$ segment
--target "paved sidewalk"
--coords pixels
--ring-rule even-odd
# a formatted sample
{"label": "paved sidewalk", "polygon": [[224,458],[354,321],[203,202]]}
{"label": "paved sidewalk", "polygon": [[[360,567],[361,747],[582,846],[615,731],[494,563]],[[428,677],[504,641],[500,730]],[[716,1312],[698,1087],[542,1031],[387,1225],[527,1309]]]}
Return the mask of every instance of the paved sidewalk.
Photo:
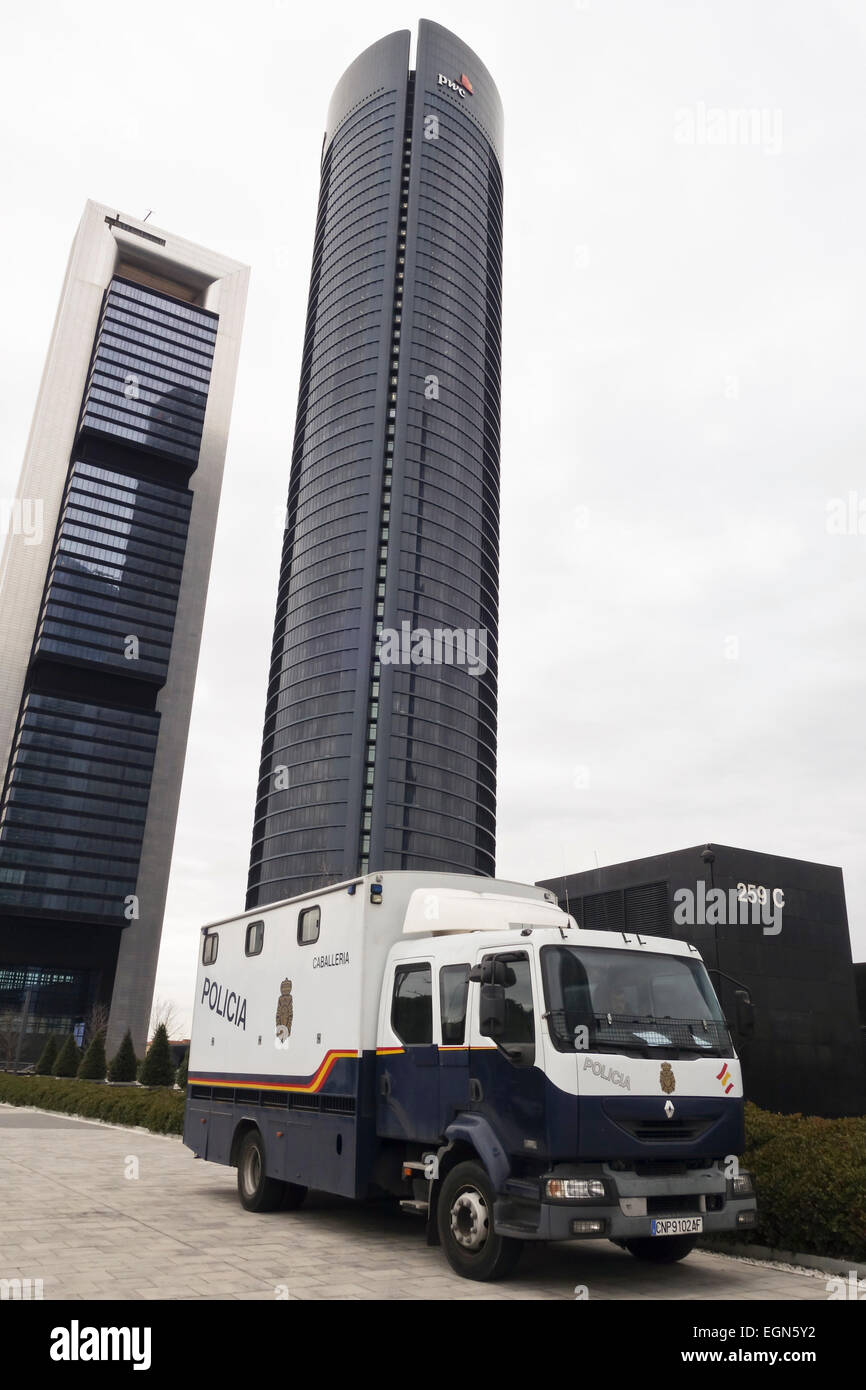
{"label": "paved sidewalk", "polygon": [[669,1268],[645,1266],[606,1242],[530,1247],[510,1281],[480,1285],[453,1275],[440,1251],[426,1246],[421,1221],[390,1206],[360,1206],[313,1194],[300,1211],[255,1215],[242,1211],[236,1195],[236,1171],[195,1160],[179,1140],[0,1106],[0,1279],[42,1278],[45,1299],[387,1299],[485,1300],[574,1299],[576,1285],[586,1285],[589,1299],[724,1300],[826,1300],[825,1276],[799,1274],[700,1251]]}

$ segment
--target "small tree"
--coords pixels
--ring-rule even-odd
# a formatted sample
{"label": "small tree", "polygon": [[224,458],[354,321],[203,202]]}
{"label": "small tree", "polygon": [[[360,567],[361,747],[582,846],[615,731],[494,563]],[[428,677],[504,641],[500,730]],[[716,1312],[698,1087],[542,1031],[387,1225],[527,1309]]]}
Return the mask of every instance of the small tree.
{"label": "small tree", "polygon": [[75,1077],[81,1060],[81,1054],[74,1037],[71,1033],[67,1038],[55,1062],[53,1073],[56,1077]]}
{"label": "small tree", "polygon": [[172,1086],[174,1082],[175,1069],[172,1063],[168,1036],[165,1024],[161,1023],[157,1028],[141,1069],[139,1078],[142,1084],[149,1087]]}
{"label": "small tree", "polygon": [[97,1002],[92,1005],[85,1019],[85,1041],[88,1046],[99,1033],[106,1034],[108,1030],[110,1010],[107,1004]]}
{"label": "small tree", "polygon": [[176,1079],[176,1084],[182,1089],[186,1088],[188,1081],[189,1048],[187,1048],[181,1063],[177,1070]]}
{"label": "small tree", "polygon": [[117,1053],[112,1060],[108,1072],[108,1079],[113,1082],[135,1082],[138,1065],[135,1053],[130,1030],[128,1028]]}
{"label": "small tree", "polygon": [[151,1038],[154,1040],[160,1025],[164,1026],[169,1039],[180,1030],[180,1021],[177,1009],[173,1002],[156,997],[152,1004],[149,1031]]}
{"label": "small tree", "polygon": [[15,1064],[21,1021],[21,1014],[11,1011],[6,1011],[0,1015],[0,1067],[5,1070],[12,1070]]}
{"label": "small tree", "polygon": [[52,1075],[58,1053],[58,1043],[52,1034],[47,1040],[35,1068],[35,1074],[42,1075]]}
{"label": "small tree", "polygon": [[77,1075],[79,1079],[87,1079],[101,1082],[105,1080],[107,1065],[105,1050],[105,1036],[103,1032],[97,1032],[86,1051],[78,1068]]}

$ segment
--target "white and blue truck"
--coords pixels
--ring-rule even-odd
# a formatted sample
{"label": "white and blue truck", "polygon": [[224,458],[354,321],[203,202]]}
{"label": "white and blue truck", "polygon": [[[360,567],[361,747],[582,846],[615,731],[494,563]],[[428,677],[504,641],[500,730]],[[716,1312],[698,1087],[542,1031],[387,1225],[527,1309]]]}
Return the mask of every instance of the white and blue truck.
{"label": "white and blue truck", "polygon": [[201,932],[183,1140],[198,1158],[237,1167],[240,1202],[252,1212],[299,1207],[308,1189],[359,1199],[391,1195],[426,1221],[429,1243],[441,1244],[452,1267],[465,1277],[487,1281],[510,1272],[525,1242],[607,1238],[644,1260],[667,1263],[686,1256],[702,1233],[735,1231],[756,1223],[756,1199],[750,1175],[739,1168],[744,1121],[740,1068],[719,1002],[696,948],[678,940],[581,929],[544,888],[468,876],[386,870],[208,925]]}

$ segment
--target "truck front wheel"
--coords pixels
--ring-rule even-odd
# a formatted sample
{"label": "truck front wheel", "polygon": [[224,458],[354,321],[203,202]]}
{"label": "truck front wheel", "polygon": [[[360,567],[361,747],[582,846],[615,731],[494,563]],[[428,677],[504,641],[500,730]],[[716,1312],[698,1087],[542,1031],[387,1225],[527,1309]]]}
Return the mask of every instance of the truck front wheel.
{"label": "truck front wheel", "polygon": [[636,1258],[659,1264],[667,1264],[677,1262],[690,1254],[696,1243],[694,1239],[688,1236],[657,1237],[639,1238],[624,1242],[626,1249]]}
{"label": "truck front wheel", "polygon": [[477,1162],[464,1162],[454,1167],[442,1181],[437,1206],[437,1222],[440,1241],[451,1267],[463,1277],[483,1281],[503,1278],[513,1270],[521,1253],[522,1241],[496,1235],[493,1226],[494,1193],[485,1169]]}
{"label": "truck front wheel", "polygon": [[264,1212],[275,1210],[283,1204],[285,1195],[285,1184],[279,1180],[266,1176],[264,1143],[260,1131],[252,1129],[243,1137],[238,1158],[238,1191],[241,1204],[247,1211]]}

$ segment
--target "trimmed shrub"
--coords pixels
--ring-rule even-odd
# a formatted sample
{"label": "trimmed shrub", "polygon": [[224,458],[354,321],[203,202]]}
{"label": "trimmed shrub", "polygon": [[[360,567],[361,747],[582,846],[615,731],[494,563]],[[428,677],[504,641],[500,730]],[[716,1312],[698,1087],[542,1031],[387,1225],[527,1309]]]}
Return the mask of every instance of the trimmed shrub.
{"label": "trimmed shrub", "polygon": [[82,1059],[77,1072],[77,1078],[101,1082],[105,1080],[107,1067],[105,1048],[105,1036],[103,1032],[98,1032],[91,1042]]}
{"label": "trimmed shrub", "polygon": [[72,1034],[70,1034],[67,1038],[56,1059],[53,1070],[54,1077],[69,1078],[75,1077],[81,1060],[81,1053]]}
{"label": "trimmed shrub", "polygon": [[757,1187],[758,1225],[752,1232],[740,1233],[746,1241],[793,1252],[809,1253],[857,1261],[866,1260],[866,1117],[832,1119],[766,1112],[746,1103],[746,1147],[742,1165],[753,1174]]}
{"label": "trimmed shrub", "polygon": [[173,1086],[175,1078],[175,1068],[172,1063],[169,1042],[165,1024],[160,1024],[157,1028],[139,1073],[139,1079],[142,1085],[150,1087]]}
{"label": "trimmed shrub", "polygon": [[138,1065],[131,1036],[131,1032],[128,1028],[117,1053],[112,1060],[108,1072],[108,1079],[113,1082],[134,1082],[136,1078]]}
{"label": "trimmed shrub", "polygon": [[58,1044],[53,1035],[48,1038],[36,1064],[35,1075],[52,1075],[58,1052]]}
{"label": "trimmed shrub", "polygon": [[47,1077],[6,1075],[0,1072],[0,1101],[17,1106],[33,1106],[52,1111],[120,1124],[144,1127],[156,1133],[182,1134],[185,1096],[171,1090],[145,1091],[134,1087],[114,1088],[91,1082]]}
{"label": "trimmed shrub", "polygon": [[187,1048],[181,1063],[177,1069],[176,1078],[176,1084],[182,1089],[186,1089],[188,1078],[189,1048]]}

